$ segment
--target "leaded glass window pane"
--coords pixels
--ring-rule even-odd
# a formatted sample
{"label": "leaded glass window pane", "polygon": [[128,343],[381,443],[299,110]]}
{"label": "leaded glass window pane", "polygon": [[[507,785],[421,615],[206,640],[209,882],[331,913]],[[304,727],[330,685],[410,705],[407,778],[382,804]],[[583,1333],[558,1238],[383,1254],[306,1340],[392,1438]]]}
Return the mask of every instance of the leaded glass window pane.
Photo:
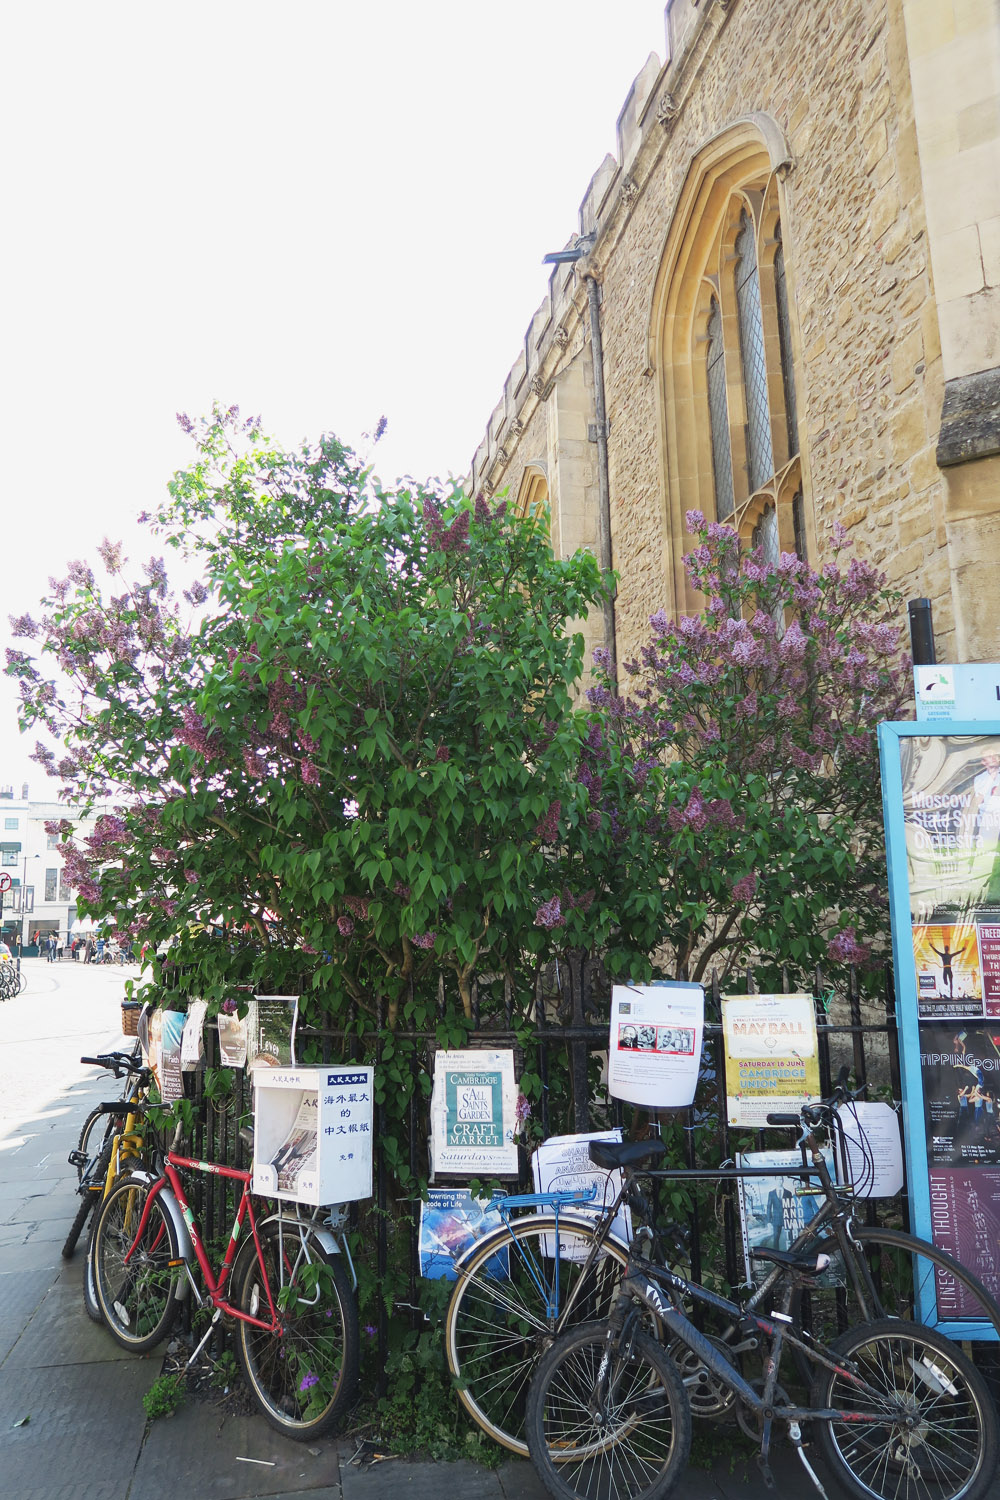
{"label": "leaded glass window pane", "polygon": [[776,227],[777,248],[774,260],[775,289],[781,366],[786,415],[789,459],[799,452],[797,411],[791,354],[790,327],[780,222]]}
{"label": "leaded glass window pane", "polygon": [[741,214],[740,229],[736,239],[736,291],[742,365],[747,412],[747,455],[751,492],[759,489],[774,473],[767,389],[767,376],[759,278],[752,221],[744,208]]}
{"label": "leaded glass window pane", "polygon": [[734,496],[726,385],[726,379],[721,314],[718,302],[713,296],[708,321],[707,382],[717,520],[725,520],[734,513]]}

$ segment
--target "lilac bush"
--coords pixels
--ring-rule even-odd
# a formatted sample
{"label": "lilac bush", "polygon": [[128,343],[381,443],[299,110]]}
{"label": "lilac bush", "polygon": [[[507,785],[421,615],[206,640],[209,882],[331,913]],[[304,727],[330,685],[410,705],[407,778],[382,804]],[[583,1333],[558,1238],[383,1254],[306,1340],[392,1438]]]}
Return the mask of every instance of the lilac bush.
{"label": "lilac bush", "polygon": [[[877,721],[908,715],[909,679],[899,647],[898,600],[877,570],[851,554],[847,536],[835,527],[828,562],[819,572],[791,554],[769,564],[760,551],[742,550],[736,532],[691,511],[687,520],[696,544],[685,560],[689,578],[705,600],[701,613],[672,620],[661,610],[652,616],[650,638],[624,670],[624,690],[614,690],[602,652],[595,653],[598,675],[575,775],[591,809],[562,853],[558,886],[537,907],[536,922],[564,925],[566,942],[601,946],[611,972],[637,979],[654,972],[703,978],[715,967],[725,977],[750,960],[777,976],[783,963],[804,978],[815,963],[866,963],[887,951],[887,908],[876,728]],[[583,914],[570,893],[589,887],[599,893]]]}

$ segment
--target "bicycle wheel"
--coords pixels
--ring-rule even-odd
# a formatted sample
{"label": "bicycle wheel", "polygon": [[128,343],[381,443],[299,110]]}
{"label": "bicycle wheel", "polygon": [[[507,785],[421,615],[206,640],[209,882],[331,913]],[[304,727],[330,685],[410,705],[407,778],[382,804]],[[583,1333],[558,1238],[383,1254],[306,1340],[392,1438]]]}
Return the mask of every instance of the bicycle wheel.
{"label": "bicycle wheel", "polygon": [[99,1217],[99,1212],[91,1219],[87,1240],[83,1278],[83,1296],[84,1306],[89,1318],[96,1323],[103,1323],[104,1319],[97,1298],[94,1270],[94,1245],[96,1228]]}
{"label": "bicycle wheel", "polygon": [[99,1201],[99,1194],[85,1190],[81,1197],[78,1209],[61,1251],[62,1258],[68,1259],[72,1257],[84,1226]]}
{"label": "bicycle wheel", "polygon": [[122,1125],[124,1118],[101,1106],[97,1106],[87,1117],[81,1129],[77,1151],[69,1160],[75,1161],[79,1181],[81,1181],[105,1143]]}
{"label": "bicycle wheel", "polygon": [[[975,1500],[993,1484],[998,1456],[998,1416],[985,1382],[959,1348],[938,1332],[896,1319],[886,1319],[856,1327],[833,1343],[831,1351],[852,1364],[852,1375],[822,1368],[813,1386],[811,1405],[843,1411],[843,1420],[813,1420],[819,1450],[844,1488],[862,1500]],[[876,1423],[858,1423],[858,1414],[880,1417]],[[858,1375],[870,1389],[858,1389]]]}
{"label": "bicycle wheel", "polygon": [[560,1216],[558,1257],[552,1219],[533,1216],[516,1220],[478,1241],[456,1265],[457,1281],[447,1309],[445,1332],[447,1357],[461,1403],[484,1432],[509,1450],[525,1458],[528,1450],[523,1430],[529,1383],[539,1359],[555,1338],[571,1297],[570,1325],[607,1316],[622,1276],[628,1252],[618,1241],[608,1241],[581,1285],[582,1266],[594,1240],[594,1221]]}
{"label": "bicycle wheel", "polygon": [[[357,1308],[349,1271],[341,1254],[329,1254],[308,1227],[291,1217],[267,1221],[259,1227],[260,1246],[268,1281],[282,1325],[278,1333],[238,1320],[236,1327],[237,1354],[252,1396],[268,1423],[288,1436],[306,1441],[332,1429],[354,1392],[359,1364],[359,1334]],[[267,1320],[271,1312],[253,1240],[248,1241],[234,1272],[233,1305],[254,1317]]]}
{"label": "bicycle wheel", "polygon": [[658,1500],[668,1494],[685,1470],[691,1443],[691,1412],[684,1387],[674,1365],[660,1345],[643,1333],[636,1332],[625,1355],[609,1345],[607,1322],[577,1326],[560,1337],[540,1360],[529,1394],[525,1426],[528,1449],[536,1471],[555,1500]]}
{"label": "bicycle wheel", "polygon": [[165,1338],[177,1316],[180,1266],[175,1229],[159,1197],[153,1198],[141,1236],[137,1234],[150,1192],[150,1184],[126,1179],[115,1186],[104,1202],[95,1230],[92,1258],[95,1291],[99,1309],[111,1335],[121,1347],[136,1353],[149,1351]]}
{"label": "bicycle wheel", "polygon": [[830,1255],[833,1267],[823,1276],[823,1285],[802,1293],[799,1312],[803,1326],[809,1328],[820,1341],[827,1344],[859,1319],[900,1318],[934,1328],[956,1319],[971,1320],[970,1328],[977,1324],[987,1332],[991,1326],[1000,1337],[1000,1308],[989,1292],[965,1266],[944,1251],[899,1229],[854,1225],[852,1235],[872,1278],[873,1293],[865,1292],[869,1307],[862,1306],[844,1271],[841,1254],[834,1237],[815,1242],[815,1251]]}

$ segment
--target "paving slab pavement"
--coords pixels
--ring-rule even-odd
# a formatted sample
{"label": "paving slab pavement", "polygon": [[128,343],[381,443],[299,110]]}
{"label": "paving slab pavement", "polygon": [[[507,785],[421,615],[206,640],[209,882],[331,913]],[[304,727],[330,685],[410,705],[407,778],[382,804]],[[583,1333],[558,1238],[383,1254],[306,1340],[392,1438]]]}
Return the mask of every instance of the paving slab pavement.
{"label": "paving slab pavement", "polygon": [[[358,1445],[349,1438],[298,1445],[278,1435],[260,1417],[228,1416],[212,1403],[190,1402],[171,1418],[147,1425],[140,1399],[161,1370],[162,1354],[127,1356],[85,1313],[82,1298],[83,1251],[67,1262],[59,1254],[77,1207],[74,1170],[66,1163],[89,1107],[109,1095],[106,1075],[79,1067],[78,1057],[126,1045],[120,1033],[121,972],[26,960],[27,994],[0,1006],[0,1497],[4,1500],[286,1500],[442,1500],[446,1491],[468,1500],[544,1500],[545,1492],[529,1463],[509,1460],[496,1469],[395,1458],[360,1468],[351,1463]],[[748,1447],[746,1464],[722,1458],[710,1469],[691,1467],[673,1494],[680,1500],[796,1500],[813,1492],[803,1471],[790,1452],[776,1456],[777,1491],[766,1490]]]}

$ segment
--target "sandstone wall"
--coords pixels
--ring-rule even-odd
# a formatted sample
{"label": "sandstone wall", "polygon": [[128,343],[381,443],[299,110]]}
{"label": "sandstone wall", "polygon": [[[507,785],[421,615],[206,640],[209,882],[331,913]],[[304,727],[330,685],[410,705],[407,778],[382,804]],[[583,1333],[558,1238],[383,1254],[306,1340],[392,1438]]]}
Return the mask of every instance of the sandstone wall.
{"label": "sandstone wall", "polygon": [[[940,659],[1000,659],[997,609],[982,600],[981,570],[1000,564],[1000,488],[982,469],[946,479],[936,456],[944,389],[940,336],[904,9],[904,0],[675,0],[667,8],[671,60],[647,59],[620,114],[617,158],[606,158],[581,205],[579,232],[595,236],[585,261],[557,268],[473,464],[473,485],[517,491],[526,466],[544,454],[558,550],[591,544],[596,531],[596,446],[586,432],[593,419],[585,273],[601,281],[614,566],[620,571],[617,624],[621,660],[635,653],[654,609],[683,607],[675,564],[687,540],[677,532],[684,496],[667,496],[663,371],[656,368],[651,324],[654,289],[672,219],[693,159],[711,138],[745,115],[769,116],[788,149],[779,189],[799,415],[803,484],[815,563],[834,519],[849,527],[861,552],[883,566],[905,597],[931,597]],[[990,22],[977,0],[939,0],[940,7],[973,16],[988,35]],[[967,598],[975,561],[976,600]]]}

